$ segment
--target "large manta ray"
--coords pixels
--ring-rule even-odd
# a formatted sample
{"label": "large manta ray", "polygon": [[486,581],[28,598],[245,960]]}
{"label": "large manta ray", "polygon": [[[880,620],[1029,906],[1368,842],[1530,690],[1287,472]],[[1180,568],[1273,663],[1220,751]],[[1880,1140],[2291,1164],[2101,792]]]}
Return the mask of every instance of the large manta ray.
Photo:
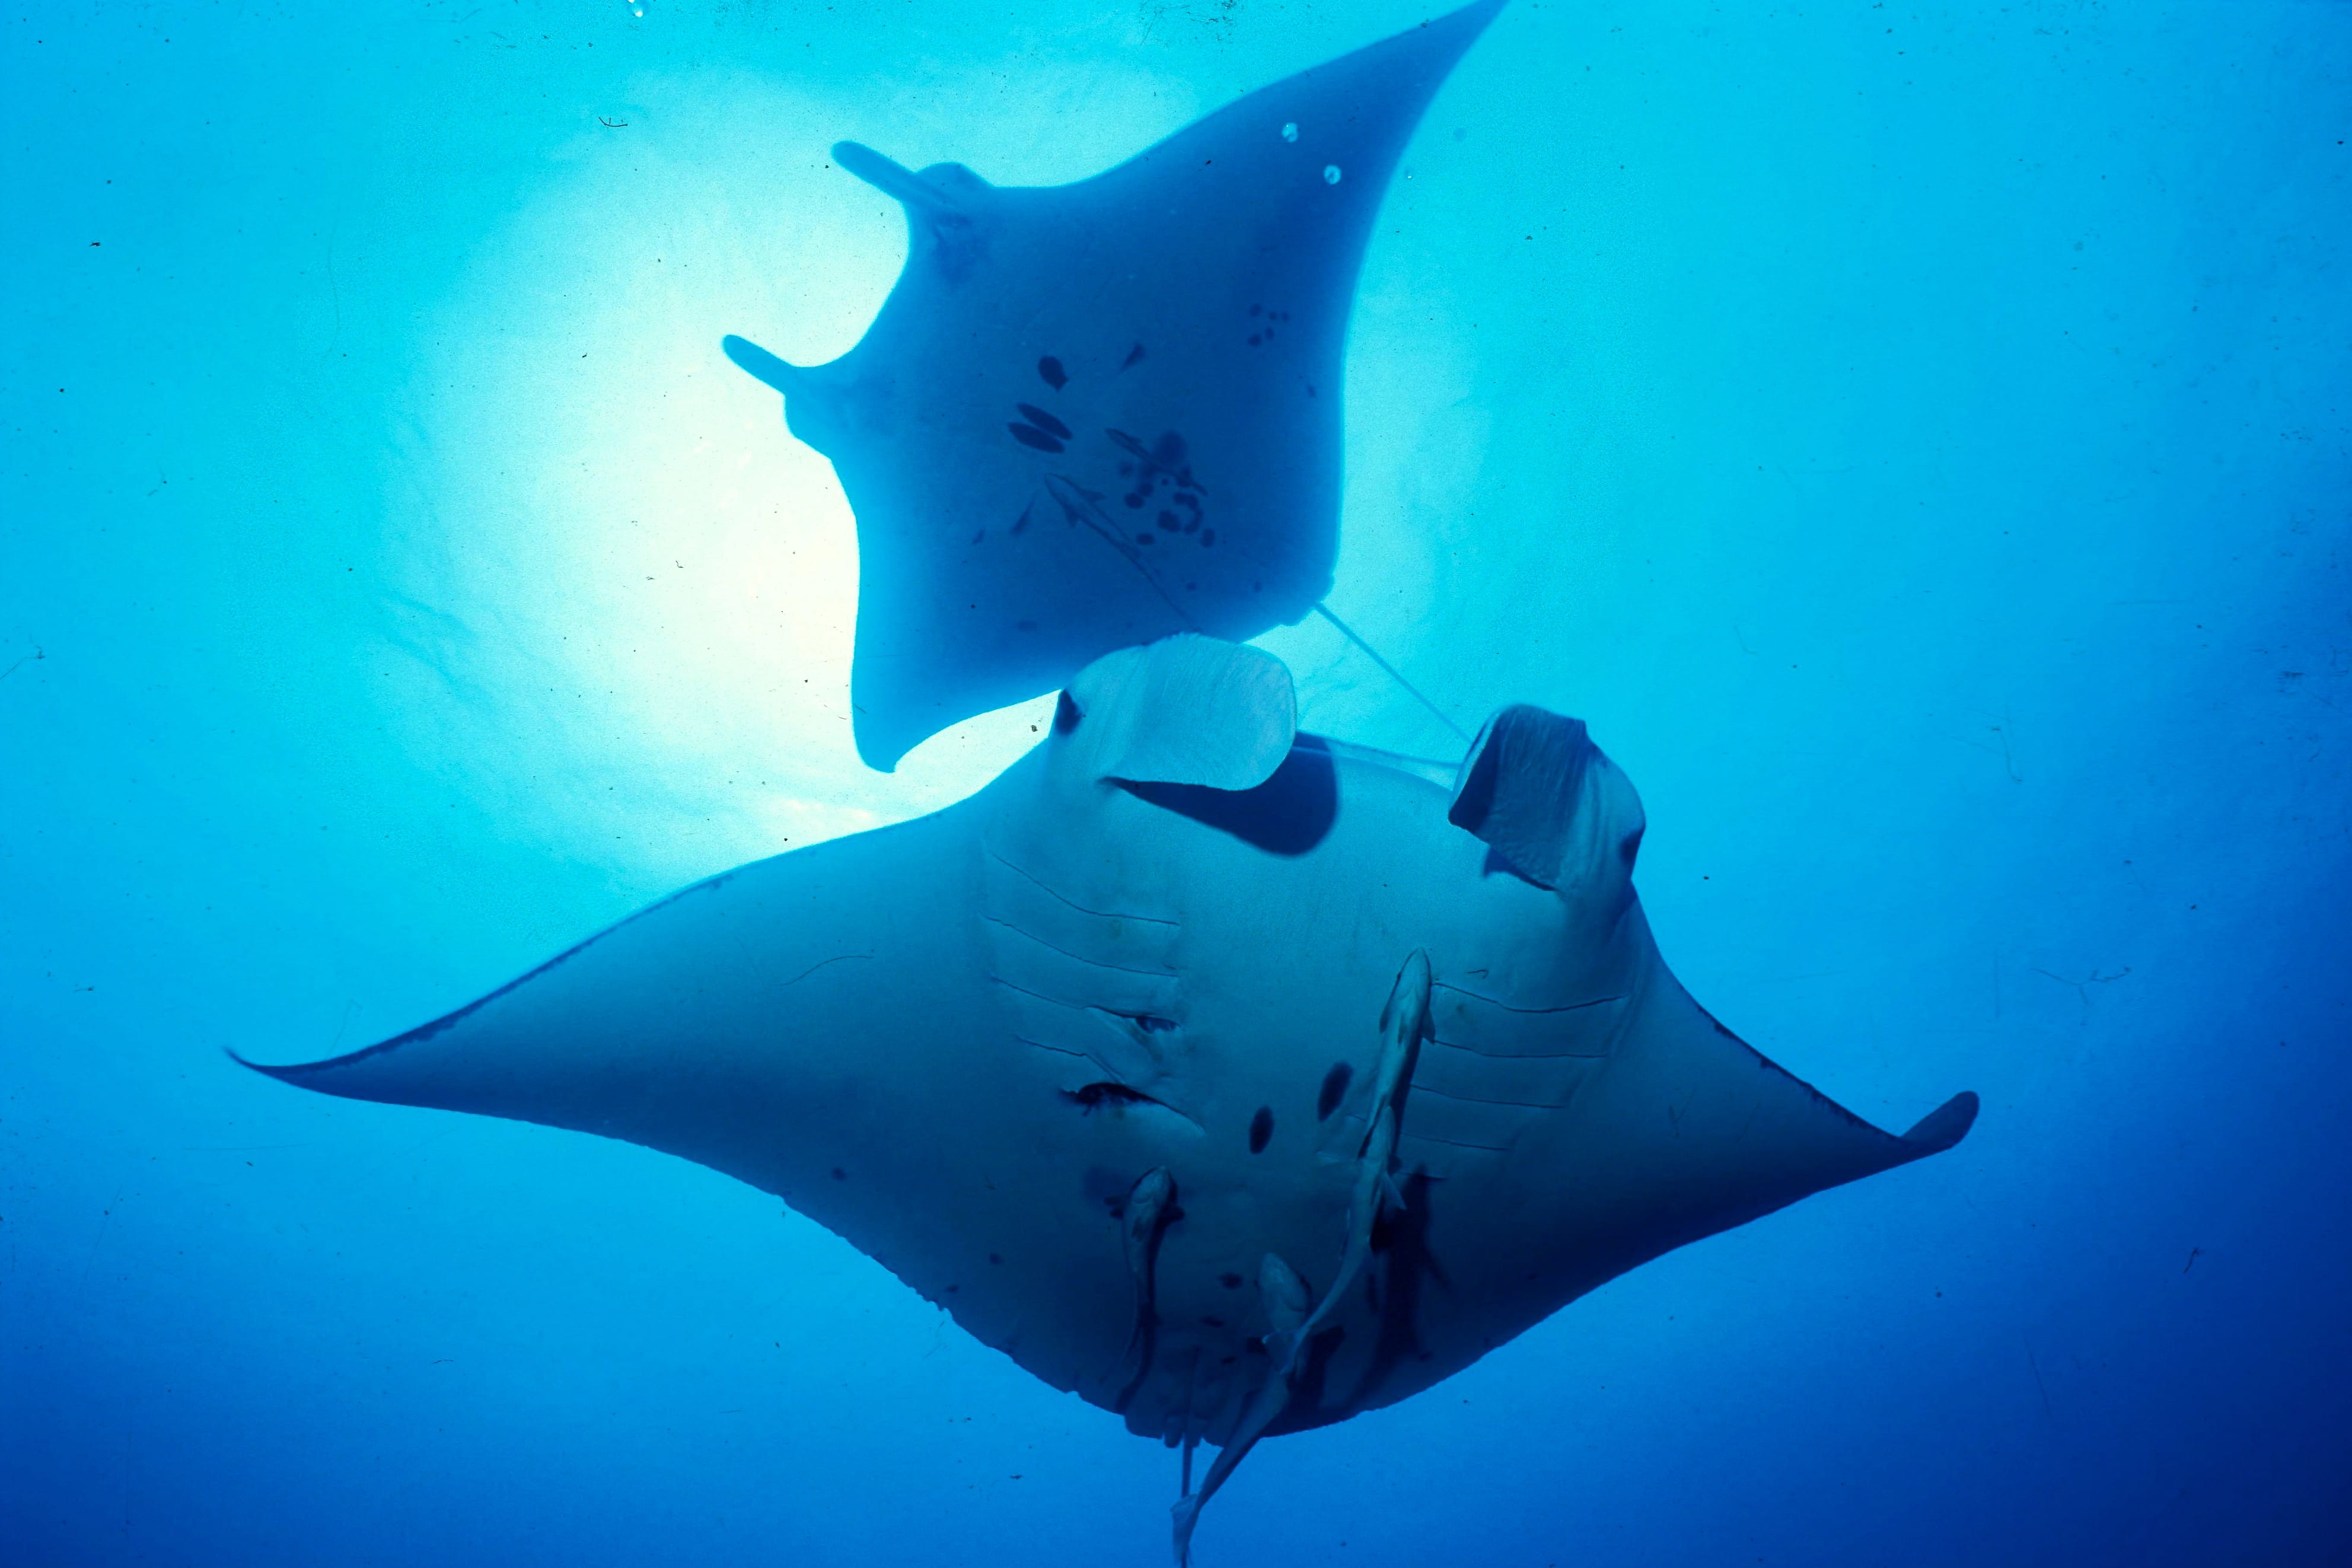
{"label": "large manta ray", "polygon": [[858,521],[861,580],[852,692],[855,740],[866,763],[887,770],[923,738],[971,715],[1051,690],[1100,654],[1187,629],[1240,641],[1307,614],[1330,587],[1339,499],[1341,366],[1346,324],[1368,234],[1395,163],[1432,94],[1502,3],[1486,0],[1245,96],[1094,179],[1055,188],[998,188],[955,163],[912,172],[855,142],[835,147],[835,161],[905,205],[911,241],[904,271],[860,343],[830,364],[795,368],[740,337],[724,342],[736,363],[784,394],[790,429],[832,460]]}
{"label": "large manta ray", "polygon": [[1224,1448],[1201,1489],[1176,1505],[1180,1560],[1200,1505],[1260,1436],[1328,1425],[1421,1392],[1628,1268],[1814,1193],[1949,1148],[1969,1127],[1977,1100],[1963,1093],[1899,1137],[1876,1130],[1756,1054],[1695,1003],[1659,958],[1630,880],[1643,819],[1633,788],[1573,721],[1525,707],[1504,710],[1474,745],[1450,793],[1410,765],[1296,732],[1288,671],[1264,652],[1186,635],[1106,656],[1072,680],[1048,739],[978,795],[937,815],[760,861],[686,889],[449,1016],[350,1056],[264,1072],[338,1096],[493,1114],[620,1138],[695,1160],[775,1194],[866,1252],[1022,1367],[1173,1444]]}

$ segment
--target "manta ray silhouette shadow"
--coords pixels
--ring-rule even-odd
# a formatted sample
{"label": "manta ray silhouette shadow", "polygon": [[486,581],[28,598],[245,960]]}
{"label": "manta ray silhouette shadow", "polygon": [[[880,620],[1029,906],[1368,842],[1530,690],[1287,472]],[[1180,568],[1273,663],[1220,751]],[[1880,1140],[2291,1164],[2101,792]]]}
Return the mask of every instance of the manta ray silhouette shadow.
{"label": "manta ray silhouette shadow", "polygon": [[862,341],[830,364],[793,367],[740,336],[724,342],[736,363],[784,394],[792,432],[832,460],[857,519],[862,577],[853,679],[854,731],[862,756],[882,769],[940,727],[1048,690],[1100,654],[1184,630],[1240,641],[1308,613],[1328,593],[1338,541],[1343,342],[1365,244],[1392,170],[1431,96],[1501,5],[1487,0],[1245,96],[1098,176],[1058,188],[1000,188],[954,163],[912,172],[855,142],[835,146],[835,163],[903,203],[911,236],[904,271]]}

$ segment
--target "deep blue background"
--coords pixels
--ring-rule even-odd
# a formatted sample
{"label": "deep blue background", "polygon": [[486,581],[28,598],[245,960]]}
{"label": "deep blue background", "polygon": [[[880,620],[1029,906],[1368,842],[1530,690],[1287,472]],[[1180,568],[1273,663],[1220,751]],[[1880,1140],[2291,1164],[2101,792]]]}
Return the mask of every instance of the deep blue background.
{"label": "deep blue background", "polygon": [[[464,1],[396,7],[112,6],[5,22],[7,289],[0,416],[0,1559],[12,1563],[1163,1563],[1173,1458],[975,1344],[873,1264],[763,1195],[646,1151],[538,1129],[308,1097],[234,1069],[220,1047],[281,1061],[328,1054],[438,1013],[695,874],[951,800],[1026,742],[1024,714],[977,722],[886,779],[857,769],[841,721],[854,556],[837,494],[715,345],[730,330],[809,360],[854,342],[904,253],[896,215],[823,159],[840,135],[1018,184],[1082,176],[1240,91],[1424,16],[1401,0],[987,6],[926,1],[573,6]],[[1465,723],[1510,700],[1580,713],[1642,788],[1652,825],[1639,880],[1669,959],[1706,1005],[1790,1068],[1885,1124],[1974,1087],[1985,1115],[1958,1152],[1829,1195],[1648,1266],[1407,1405],[1262,1448],[1205,1519],[1199,1561],[1224,1564],[2333,1563],[2350,1531],[2352,1103],[2352,8],[2333,4],[1727,6],[1518,1],[1465,62],[1410,153],[1367,268],[1351,350],[1348,535],[1333,604]],[[1298,668],[1311,721],[1349,738],[1434,752],[1452,744],[1358,658],[1310,626],[1267,639]]]}

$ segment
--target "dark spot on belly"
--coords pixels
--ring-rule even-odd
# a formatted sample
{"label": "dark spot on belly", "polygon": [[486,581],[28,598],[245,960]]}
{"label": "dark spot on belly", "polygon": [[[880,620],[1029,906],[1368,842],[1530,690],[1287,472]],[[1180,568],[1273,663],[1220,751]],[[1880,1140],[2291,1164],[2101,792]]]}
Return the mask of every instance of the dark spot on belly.
{"label": "dark spot on belly", "polygon": [[1041,378],[1057,391],[1066,384],[1068,377],[1060,361],[1055,356],[1045,356],[1038,361],[1037,367]]}
{"label": "dark spot on belly", "polygon": [[838,1180],[846,1180],[846,1173],[843,1168],[836,1166],[831,1169],[832,1179]]}
{"label": "dark spot on belly", "polygon": [[988,1260],[992,1265],[1001,1265],[1003,1261],[1001,1255],[992,1252],[989,1256]]}
{"label": "dark spot on belly", "polygon": [[1249,1148],[1253,1154],[1262,1152],[1267,1145],[1274,1129],[1274,1117],[1270,1107],[1261,1106],[1251,1120],[1248,1135]]}
{"label": "dark spot on belly", "polygon": [[1226,1289],[1240,1289],[1244,1282],[1243,1277],[1238,1273],[1228,1271],[1219,1275],[1220,1283]]}
{"label": "dark spot on belly", "polygon": [[1337,1108],[1351,1082],[1353,1068],[1345,1061],[1332,1065],[1323,1080],[1317,1098],[1318,1121],[1328,1120]]}
{"label": "dark spot on belly", "polygon": [[1226,1326],[1225,1321],[1211,1316],[1202,1316],[1199,1321],[1205,1326],[1221,1329]]}
{"label": "dark spot on belly", "polygon": [[1024,424],[1013,423],[1007,426],[1009,433],[1022,444],[1035,449],[1050,453],[1059,453],[1065,450],[1063,443],[1043,430]]}

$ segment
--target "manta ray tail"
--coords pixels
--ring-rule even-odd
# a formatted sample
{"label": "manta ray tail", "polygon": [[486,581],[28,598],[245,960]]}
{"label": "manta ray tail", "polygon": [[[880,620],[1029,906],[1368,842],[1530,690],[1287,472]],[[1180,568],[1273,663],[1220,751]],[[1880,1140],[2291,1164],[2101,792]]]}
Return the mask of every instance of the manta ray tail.
{"label": "manta ray tail", "polygon": [[1351,626],[1330,610],[1326,603],[1318,601],[1312,607],[1313,611],[1337,630],[1404,691],[1422,705],[1461,742],[1467,745],[1473,739],[1449,714],[1411,681]]}
{"label": "manta ray tail", "polygon": [[1265,1338],[1273,1364],[1196,1494],[1182,1496],[1172,1510],[1173,1544],[1179,1568],[1189,1563],[1189,1545],[1202,1509],[1293,1400],[1304,1349],[1370,1268],[1373,1231],[1384,1208],[1402,1205],[1389,1168],[1393,1164],[1405,1098],[1420,1044],[1429,1032],[1433,973],[1426,952],[1416,950],[1406,959],[1381,1012],[1382,1048],[1375,1069],[1372,1119],[1360,1149],[1339,1269],[1311,1313],[1307,1286],[1280,1257],[1268,1253],[1261,1264],[1257,1287],[1271,1330]]}
{"label": "manta ray tail", "polygon": [[[1173,1548],[1178,1568],[1189,1563],[1190,1542],[1202,1509],[1290,1403],[1295,1384],[1291,1376],[1278,1368],[1271,1372],[1250,1402],[1234,1433],[1218,1455],[1197,1494],[1188,1491],[1171,1509]],[[1269,1253],[1262,1260],[1257,1281],[1262,1307],[1272,1328],[1268,1340],[1297,1335],[1308,1316],[1308,1291],[1303,1281],[1279,1256]]]}

